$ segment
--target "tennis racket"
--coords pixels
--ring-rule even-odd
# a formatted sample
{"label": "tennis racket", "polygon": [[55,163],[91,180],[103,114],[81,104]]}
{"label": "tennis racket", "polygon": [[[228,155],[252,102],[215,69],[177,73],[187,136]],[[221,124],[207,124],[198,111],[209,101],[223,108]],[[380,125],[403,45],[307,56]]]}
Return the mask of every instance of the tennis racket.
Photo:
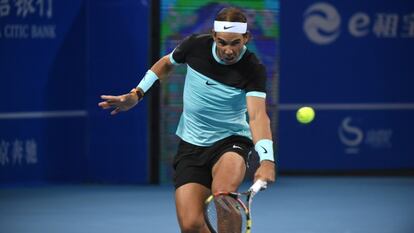
{"label": "tennis racket", "polygon": [[[204,216],[208,227],[211,233],[242,233],[240,232],[250,233],[252,224],[251,215],[251,205],[254,195],[261,190],[267,188],[267,183],[262,180],[258,180],[245,192],[240,193],[234,192],[217,192],[207,198],[205,202]],[[242,201],[242,197],[245,197],[245,202]]]}

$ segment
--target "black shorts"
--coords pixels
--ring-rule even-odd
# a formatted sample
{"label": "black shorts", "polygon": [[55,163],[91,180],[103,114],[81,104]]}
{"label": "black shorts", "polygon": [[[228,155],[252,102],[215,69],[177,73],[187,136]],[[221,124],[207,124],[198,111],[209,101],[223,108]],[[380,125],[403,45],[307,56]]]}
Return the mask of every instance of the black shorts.
{"label": "black shorts", "polygon": [[198,183],[210,189],[212,182],[212,169],[214,165],[224,153],[231,151],[236,153],[243,157],[246,163],[249,159],[253,146],[252,141],[248,138],[241,136],[231,136],[218,141],[211,146],[206,147],[194,145],[184,141],[180,140],[177,153],[174,159],[173,167],[175,171],[174,180],[175,187],[176,189],[181,186],[188,183]]}

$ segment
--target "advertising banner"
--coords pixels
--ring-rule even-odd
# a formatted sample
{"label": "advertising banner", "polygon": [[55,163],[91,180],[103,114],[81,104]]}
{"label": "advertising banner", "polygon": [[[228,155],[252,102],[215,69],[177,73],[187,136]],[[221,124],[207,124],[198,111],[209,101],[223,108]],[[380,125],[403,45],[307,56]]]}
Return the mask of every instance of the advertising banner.
{"label": "advertising banner", "polygon": [[[285,1],[281,2],[281,53],[279,153],[280,166],[282,170],[369,170],[374,169],[389,170],[414,168],[414,152],[411,133],[414,129],[414,124],[411,120],[414,116],[414,94],[412,90],[414,86],[414,3],[409,1],[313,1],[309,0]],[[313,106],[316,112],[316,119],[306,126],[296,122],[295,112],[300,106]]]}

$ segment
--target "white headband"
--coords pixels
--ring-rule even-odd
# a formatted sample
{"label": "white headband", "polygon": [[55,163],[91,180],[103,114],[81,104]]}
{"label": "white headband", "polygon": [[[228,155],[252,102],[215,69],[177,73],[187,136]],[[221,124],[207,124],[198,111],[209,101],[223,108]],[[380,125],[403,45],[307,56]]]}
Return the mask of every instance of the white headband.
{"label": "white headband", "polygon": [[247,23],[237,22],[219,21],[214,21],[214,31],[217,32],[227,32],[238,33],[243,34],[247,32]]}

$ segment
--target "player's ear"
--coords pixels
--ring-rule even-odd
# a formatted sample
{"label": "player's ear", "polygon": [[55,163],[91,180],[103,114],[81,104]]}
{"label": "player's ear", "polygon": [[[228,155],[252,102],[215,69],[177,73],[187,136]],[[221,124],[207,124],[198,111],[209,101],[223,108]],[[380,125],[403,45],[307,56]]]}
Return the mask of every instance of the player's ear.
{"label": "player's ear", "polygon": [[245,40],[245,44],[247,44],[250,40],[251,38],[251,34],[248,30],[243,36]]}
{"label": "player's ear", "polygon": [[214,40],[216,40],[216,33],[213,29],[211,32],[211,34]]}

